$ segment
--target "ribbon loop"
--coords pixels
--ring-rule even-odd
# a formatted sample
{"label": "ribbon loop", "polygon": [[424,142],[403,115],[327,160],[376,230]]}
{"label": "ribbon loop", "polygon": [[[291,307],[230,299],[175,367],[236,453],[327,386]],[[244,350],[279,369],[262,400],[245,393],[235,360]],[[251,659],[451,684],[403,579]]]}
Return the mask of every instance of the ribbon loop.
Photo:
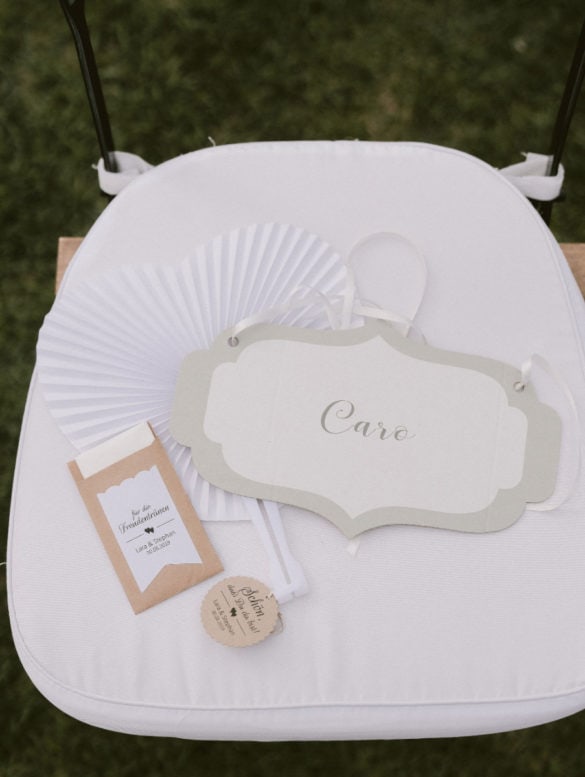
{"label": "ribbon loop", "polygon": [[523,390],[531,381],[535,365],[547,374],[561,391],[570,410],[574,428],[577,436],[576,445],[577,449],[576,464],[564,494],[558,494],[545,502],[539,504],[534,503],[527,506],[527,510],[539,512],[549,512],[563,505],[575,492],[579,475],[581,470],[582,454],[582,434],[577,405],[568,384],[561,374],[541,355],[534,353],[520,366],[521,380],[517,390]]}

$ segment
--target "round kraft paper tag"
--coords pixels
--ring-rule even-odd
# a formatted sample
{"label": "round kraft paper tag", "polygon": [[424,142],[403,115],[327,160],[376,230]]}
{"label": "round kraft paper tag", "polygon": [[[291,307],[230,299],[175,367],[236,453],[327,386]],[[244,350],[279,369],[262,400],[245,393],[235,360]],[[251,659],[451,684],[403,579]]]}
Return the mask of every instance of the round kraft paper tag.
{"label": "round kraft paper tag", "polygon": [[254,578],[239,576],[224,579],[213,586],[206,595],[201,606],[201,614],[204,627],[212,638],[224,645],[232,647],[244,647],[253,645],[265,639],[275,630],[279,615],[277,601],[267,586]]}

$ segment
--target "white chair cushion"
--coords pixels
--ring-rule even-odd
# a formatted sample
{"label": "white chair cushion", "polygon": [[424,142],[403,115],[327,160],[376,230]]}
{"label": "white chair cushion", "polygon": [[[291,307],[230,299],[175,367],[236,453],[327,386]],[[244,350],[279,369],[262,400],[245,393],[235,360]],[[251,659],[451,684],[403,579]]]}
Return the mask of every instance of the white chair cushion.
{"label": "white chair cushion", "polygon": [[[288,539],[310,582],[310,593],[283,606],[284,632],[251,649],[231,650],[213,642],[200,627],[199,605],[209,586],[203,583],[138,616],[133,615],[65,465],[76,453],[50,417],[37,381],[33,378],[23,428],[14,488],[8,559],[10,613],[15,643],[25,669],[41,692],[59,708],[88,723],[123,732],[205,739],[341,739],[448,736],[494,732],[545,722],[585,708],[585,522],[583,518],[583,474],[564,505],[549,513],[525,513],[514,526],[499,533],[476,535],[411,527],[384,527],[364,534],[356,557],[347,553],[347,540],[325,519],[294,508],[282,508]],[[253,222],[293,223],[321,236],[343,254],[362,236],[382,230],[400,233],[419,245],[429,265],[429,286],[417,322],[433,346],[488,356],[518,365],[535,350],[555,365],[568,383],[583,417],[585,394],[583,301],[557,244],[530,204],[499,173],[469,155],[428,145],[349,142],[257,143],[213,148],[177,158],[139,177],[108,207],[87,236],[65,280],[65,288],[123,265],[176,261],[216,235]],[[205,524],[228,574],[248,574],[266,581],[268,564],[254,528],[247,522]],[[569,489],[580,437],[560,393],[545,378],[537,386],[541,398],[555,406],[565,422],[558,492]],[[399,300],[402,277],[394,277]]]}

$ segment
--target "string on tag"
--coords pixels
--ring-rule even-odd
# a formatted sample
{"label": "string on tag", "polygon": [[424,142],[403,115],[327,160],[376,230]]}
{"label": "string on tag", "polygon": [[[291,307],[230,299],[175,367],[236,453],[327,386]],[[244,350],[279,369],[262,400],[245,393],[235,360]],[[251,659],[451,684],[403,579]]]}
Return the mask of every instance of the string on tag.
{"label": "string on tag", "polygon": [[334,301],[321,292],[311,287],[299,287],[293,291],[289,300],[279,305],[271,307],[242,319],[231,328],[228,340],[229,345],[234,347],[239,345],[239,335],[249,328],[255,325],[268,322],[278,316],[284,315],[299,309],[317,306],[324,308],[329,324],[333,329],[337,328],[337,314],[334,308]]}
{"label": "string on tag", "polygon": [[[342,325],[345,329],[350,326],[352,313],[408,324],[407,337],[424,299],[428,282],[428,266],[424,255],[417,245],[406,237],[398,233],[386,231],[380,231],[366,236],[356,241],[350,249],[345,262],[347,275],[345,288],[343,295]],[[358,295],[358,287],[353,266],[362,251],[370,244],[381,239],[387,239],[395,243],[401,243],[406,246],[413,257],[420,276],[420,292],[416,304],[408,315],[397,314],[379,306],[372,306],[370,315],[356,310],[356,299]],[[384,313],[377,316],[372,314],[374,310]],[[359,301],[357,307],[362,306]]]}
{"label": "string on tag", "polygon": [[365,304],[361,303],[360,304],[354,303],[353,312],[357,315],[368,318],[387,321],[394,324],[403,324],[405,328],[404,336],[408,337],[411,333],[415,333],[421,342],[426,343],[426,339],[421,329],[410,319],[397,313],[391,312],[376,306],[372,303],[366,301]]}
{"label": "string on tag", "polygon": [[[412,241],[396,233],[386,232],[378,232],[360,239],[350,248],[345,265],[345,287],[341,295],[328,296],[310,286],[301,286],[296,288],[287,301],[241,319],[229,331],[228,342],[231,347],[239,346],[239,335],[249,328],[260,323],[265,323],[299,309],[317,307],[325,312],[329,325],[332,329],[349,328],[353,325],[355,316],[386,321],[403,326],[405,336],[415,333],[422,342],[426,342],[424,335],[414,322],[425,295],[428,277],[427,264],[423,254]],[[353,263],[356,253],[371,241],[382,236],[402,241],[413,251],[421,277],[421,291],[413,310],[409,316],[383,308],[370,301],[359,298]]]}
{"label": "string on tag", "polygon": [[577,406],[573,395],[564,377],[543,356],[534,353],[520,366],[521,378],[514,386],[514,390],[522,392],[531,381],[535,365],[547,374],[561,391],[567,402],[577,434],[576,446],[577,452],[575,468],[569,481],[569,485],[565,492],[552,497],[545,502],[527,504],[527,510],[537,512],[549,512],[556,509],[565,503],[575,492],[582,464],[582,433]]}

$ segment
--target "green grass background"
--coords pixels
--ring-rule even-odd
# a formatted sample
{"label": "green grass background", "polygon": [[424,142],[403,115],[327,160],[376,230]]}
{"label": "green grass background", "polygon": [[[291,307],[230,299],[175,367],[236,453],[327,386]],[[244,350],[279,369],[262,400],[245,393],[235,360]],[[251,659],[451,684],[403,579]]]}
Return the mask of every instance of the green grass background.
{"label": "green grass background", "polygon": [[[478,2],[474,0],[286,0],[88,0],[88,10],[118,148],[132,151],[155,163],[208,144],[209,135],[219,144],[258,140],[361,138],[365,140],[418,140],[456,147],[500,166],[519,160],[520,150],[547,151],[554,116],[584,11],[580,0]],[[0,0],[0,460],[0,557],[4,560],[13,465],[27,386],[33,368],[36,333],[52,301],[56,239],[61,234],[84,235],[107,203],[99,194],[92,165],[98,154],[69,31],[56,2]],[[0,569],[0,777],[133,777],[137,775],[322,775],[469,775],[558,776],[585,775],[585,713],[532,730],[465,739],[359,743],[233,744],[128,737],[91,728],[58,712],[36,692],[19,664],[9,633],[4,568]],[[565,202],[556,207],[551,228],[560,241],[585,241],[585,98],[579,106],[565,156],[568,173]]]}

